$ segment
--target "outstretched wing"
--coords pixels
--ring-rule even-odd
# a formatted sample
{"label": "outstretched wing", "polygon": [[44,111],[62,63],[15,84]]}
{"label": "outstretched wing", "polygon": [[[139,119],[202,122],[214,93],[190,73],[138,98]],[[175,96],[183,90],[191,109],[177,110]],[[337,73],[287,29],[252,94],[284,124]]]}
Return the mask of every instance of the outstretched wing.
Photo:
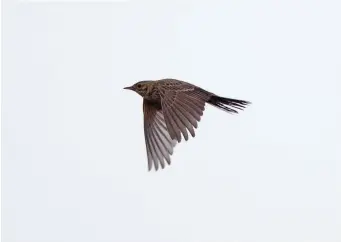
{"label": "outstretched wing", "polygon": [[159,91],[161,98],[161,102],[162,110],[169,133],[172,139],[177,139],[178,142],[181,142],[181,134],[184,136],[185,140],[188,140],[188,130],[193,138],[195,135],[194,128],[197,128],[198,123],[200,120],[205,108],[205,104],[210,98],[211,94],[200,88],[185,82],[181,81],[170,79],[161,82],[163,83],[159,85]]}
{"label": "outstretched wing", "polygon": [[161,108],[156,105],[156,104],[144,99],[143,103],[144,119],[144,128],[146,148],[147,152],[148,166],[148,170],[150,171],[154,163],[155,170],[158,170],[160,164],[163,169],[165,166],[165,160],[170,165],[171,161],[170,157],[173,153],[173,149],[176,145],[177,141],[171,138],[169,134]]}

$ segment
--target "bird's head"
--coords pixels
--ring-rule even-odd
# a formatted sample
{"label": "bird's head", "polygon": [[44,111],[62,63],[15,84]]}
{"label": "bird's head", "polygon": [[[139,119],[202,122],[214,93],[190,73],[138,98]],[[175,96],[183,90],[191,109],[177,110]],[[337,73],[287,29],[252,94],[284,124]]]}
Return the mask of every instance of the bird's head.
{"label": "bird's head", "polygon": [[144,96],[146,95],[148,88],[148,84],[151,82],[149,81],[142,81],[138,82],[131,86],[123,88],[125,89],[134,91],[143,97]]}

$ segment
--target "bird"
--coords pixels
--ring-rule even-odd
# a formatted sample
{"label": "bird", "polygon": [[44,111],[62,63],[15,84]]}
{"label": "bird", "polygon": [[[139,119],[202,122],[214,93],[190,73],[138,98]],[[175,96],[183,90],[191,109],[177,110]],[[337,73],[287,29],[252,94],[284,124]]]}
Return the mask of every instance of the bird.
{"label": "bird", "polygon": [[207,103],[229,113],[237,113],[247,107],[251,102],[243,100],[223,97],[215,94],[190,83],[180,80],[172,78],[163,78],[165,79],[139,81],[131,86],[125,87],[123,89],[134,91],[143,98],[144,130],[144,134],[149,172],[154,167],[156,172],[160,166],[163,170],[167,164],[171,166],[171,156],[176,145],[182,141],[182,137],[187,141],[191,135],[194,139],[196,129],[205,109],[205,104]]}

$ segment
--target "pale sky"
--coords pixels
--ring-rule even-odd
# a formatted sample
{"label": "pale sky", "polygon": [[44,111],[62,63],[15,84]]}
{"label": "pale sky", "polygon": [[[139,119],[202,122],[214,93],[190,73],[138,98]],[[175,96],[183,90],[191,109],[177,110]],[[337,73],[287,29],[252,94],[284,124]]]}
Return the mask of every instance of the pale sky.
{"label": "pale sky", "polygon": [[[223,241],[264,242],[341,241],[341,95],[341,2],[301,0],[167,1],[162,3],[137,1],[72,3],[39,3],[3,0],[2,195],[2,242],[41,242],[107,241],[128,242],[202,242]],[[121,89],[140,80],[166,78],[180,78],[223,96],[248,100],[254,103],[238,115],[230,115],[210,106],[206,110],[197,130],[195,138],[176,146],[171,166],[157,172],[148,172],[143,130],[142,99],[135,93]]]}

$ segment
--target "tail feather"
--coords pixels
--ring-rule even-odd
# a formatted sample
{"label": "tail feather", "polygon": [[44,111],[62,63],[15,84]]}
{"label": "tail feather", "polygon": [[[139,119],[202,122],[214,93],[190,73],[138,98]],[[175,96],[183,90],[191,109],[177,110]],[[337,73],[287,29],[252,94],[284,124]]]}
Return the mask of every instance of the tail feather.
{"label": "tail feather", "polygon": [[248,105],[252,103],[247,101],[242,100],[227,98],[222,97],[214,95],[207,101],[207,102],[212,105],[230,113],[238,113],[238,110],[243,110]]}

